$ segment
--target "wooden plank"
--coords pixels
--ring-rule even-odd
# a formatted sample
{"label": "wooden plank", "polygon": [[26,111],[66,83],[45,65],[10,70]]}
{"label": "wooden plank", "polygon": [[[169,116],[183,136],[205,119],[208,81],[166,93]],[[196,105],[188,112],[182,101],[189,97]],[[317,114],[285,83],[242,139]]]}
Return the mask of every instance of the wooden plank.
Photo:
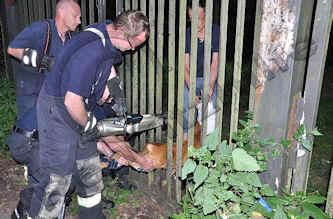
{"label": "wooden plank", "polygon": [[[155,86],[159,89],[156,89],[156,113],[158,114],[162,114],[163,106],[163,83],[163,64],[164,56],[163,58],[164,37],[164,13],[165,1],[158,1],[158,6],[157,27],[157,49],[156,78],[156,84]],[[160,127],[156,129],[156,140],[157,142],[161,142],[162,136],[162,131],[161,127]]]}
{"label": "wooden plank", "polygon": [[52,16],[51,10],[52,6],[51,1],[47,0],[46,0],[45,4],[46,12],[46,18],[51,18]]}
{"label": "wooden plank", "polygon": [[34,22],[33,4],[33,0],[28,0],[28,10],[29,22],[28,26],[29,25],[33,22]]}
{"label": "wooden plank", "polygon": [[219,67],[217,83],[217,88],[216,117],[216,127],[219,131],[218,136],[221,141],[222,139],[223,112],[224,94],[225,75],[226,57],[226,50],[227,38],[228,16],[229,0],[222,0],[221,4],[220,13],[221,14],[220,19],[220,35],[219,56]]}
{"label": "wooden plank", "polygon": [[178,83],[177,118],[177,147],[176,152],[177,150],[176,163],[177,164],[176,171],[176,198],[177,202],[181,202],[181,181],[179,180],[181,176],[181,162],[182,154],[183,132],[183,123],[184,93],[184,75],[185,65],[184,60],[185,62],[184,56],[185,46],[186,24],[186,6],[187,0],[183,0],[179,2],[179,37],[178,60]]}
{"label": "wooden plank", "polygon": [[[131,55],[130,53],[126,55],[125,56],[125,60],[124,67],[125,75],[126,81],[125,79],[126,84],[125,88],[126,98],[126,103],[128,108],[131,113],[132,109],[132,94],[131,89],[132,85],[131,80],[132,82],[131,69]],[[132,0],[125,0],[125,10],[130,10],[130,1]]]}
{"label": "wooden plank", "polygon": [[28,15],[29,17],[28,6],[28,0],[24,0],[22,1],[22,5],[23,17],[25,19],[21,19],[23,20],[24,27],[28,26],[29,22]]}
{"label": "wooden plank", "polygon": [[89,25],[95,23],[95,15],[94,10],[95,6],[94,4],[94,0],[89,0]]}
{"label": "wooden plank", "polygon": [[[296,103],[301,102],[301,98],[303,90],[304,80],[304,73],[306,70],[306,66],[308,49],[305,45],[309,44],[310,39],[313,10],[314,4],[314,0],[309,0],[307,1],[302,1],[300,16],[301,18],[298,23],[297,38],[296,43],[297,41],[295,56],[295,62],[293,68],[293,79],[294,83],[292,89],[292,95],[296,96],[297,98],[294,97]],[[289,181],[284,182],[286,189],[290,189],[291,192],[295,192],[301,190],[304,183],[300,183],[299,179],[295,179],[301,176],[305,181],[306,168],[299,168],[295,152],[299,146],[295,144],[293,146],[288,148],[289,150],[287,162],[287,178]],[[290,124],[288,128],[287,140],[293,140],[292,137],[299,125],[299,120],[302,118],[303,104],[296,104],[296,107],[291,106],[292,112],[296,111],[290,115]]]}
{"label": "wooden plank", "polygon": [[57,1],[56,0],[52,0],[52,9],[51,7],[52,13],[52,18],[55,18],[56,14],[56,7]]}
{"label": "wooden plank", "polygon": [[172,193],[172,180],[171,173],[173,169],[173,153],[172,155],[173,143],[174,120],[175,94],[175,56],[176,58],[175,49],[175,43],[176,39],[175,35],[176,19],[176,0],[169,0],[169,24],[168,31],[169,29],[168,50],[168,67],[169,71],[168,78],[168,123],[167,146],[168,150],[167,155],[168,160],[167,171],[167,198],[171,201]]}
{"label": "wooden plank", "polygon": [[[147,102],[147,88],[146,90],[147,83],[146,85],[147,79],[147,67],[146,69],[147,61],[146,57],[147,55],[147,43],[145,43],[143,47],[139,50],[140,64],[140,110],[140,114],[146,114],[147,112],[147,106],[146,108]],[[140,6],[141,10],[144,14],[147,14],[147,1],[145,0],[141,0],[140,2]],[[142,149],[146,143],[146,132],[145,132],[140,135],[140,144],[141,148],[139,149]]]}
{"label": "wooden plank", "polygon": [[[155,1],[149,1],[149,16],[150,30],[150,34],[148,48],[148,113],[153,114],[155,113],[155,63],[156,55],[155,57],[156,52],[155,45],[155,36],[156,28],[154,24],[155,24]],[[150,142],[154,142],[154,130],[148,132],[148,138]]]}
{"label": "wooden plank", "polygon": [[44,0],[40,0],[39,3],[39,8],[38,6],[39,12],[39,19],[42,20],[46,18],[45,15],[45,2]]}
{"label": "wooden plank", "polygon": [[[332,23],[333,3],[332,1],[318,0],[313,27],[310,55],[308,62],[306,81],[304,93],[304,126],[306,131],[312,131],[316,124],[319,103],[326,59],[327,51],[331,29]],[[297,157],[297,165],[304,170],[304,172],[298,171],[301,175],[296,179],[306,190],[311,156],[311,153],[303,149],[306,153],[302,156]],[[309,137],[306,138],[312,143],[313,139]]]}
{"label": "wooden plank", "polygon": [[205,30],[204,51],[204,68],[203,73],[204,71],[204,75],[202,102],[202,126],[201,139],[201,143],[203,142],[206,136],[207,124],[207,119],[203,119],[208,117],[208,111],[207,107],[209,102],[209,84],[210,76],[211,54],[211,46],[212,38],[211,40],[212,33],[213,5],[213,1],[207,1],[206,3],[205,16]]}
{"label": "wooden plank", "polygon": [[255,97],[256,79],[256,75],[258,63],[258,57],[259,45],[261,28],[262,20],[262,1],[258,0],[256,4],[256,11],[255,24],[255,28],[253,46],[252,66],[251,79],[250,91],[249,100],[249,110],[250,112],[254,112],[255,108]]}
{"label": "wooden plank", "polygon": [[233,133],[237,131],[238,125],[239,105],[240,93],[242,60],[243,42],[244,29],[245,13],[246,1],[244,0],[239,0],[237,6],[237,13],[236,36],[235,50],[234,61],[234,72],[233,76],[232,99],[231,114],[230,133],[230,137],[229,142],[231,145],[232,133]]}
{"label": "wooden plank", "polygon": [[197,64],[198,55],[197,57],[198,38],[197,33],[198,35],[198,14],[199,0],[193,0],[192,3],[192,9],[191,30],[191,43],[190,64],[190,77],[189,98],[189,106],[188,111],[189,109],[188,115],[189,113],[188,120],[188,139],[189,145],[194,145],[194,131],[195,123],[194,125],[195,117],[195,106],[196,86]]}
{"label": "wooden plank", "polygon": [[87,25],[87,1],[85,0],[81,0],[81,6],[80,4],[81,10],[81,19],[82,27],[88,26]]}

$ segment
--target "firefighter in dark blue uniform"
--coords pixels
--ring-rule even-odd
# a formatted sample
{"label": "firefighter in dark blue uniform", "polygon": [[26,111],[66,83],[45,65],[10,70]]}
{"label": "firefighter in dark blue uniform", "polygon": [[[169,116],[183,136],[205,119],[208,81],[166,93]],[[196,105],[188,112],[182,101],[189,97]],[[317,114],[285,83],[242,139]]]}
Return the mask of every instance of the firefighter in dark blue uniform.
{"label": "firefighter in dark blue uniform", "polygon": [[[15,74],[17,99],[17,120],[10,137],[5,141],[9,147],[12,157],[17,161],[27,166],[27,175],[29,184],[37,183],[37,179],[39,174],[39,149],[37,125],[36,104],[38,95],[45,78],[52,66],[54,59],[68,42],[71,37],[71,31],[74,31],[80,23],[81,12],[78,4],[72,0],[61,0],[57,3],[56,10],[56,14],[55,19],[50,19],[43,21],[34,22],[23,30],[10,44],[8,48],[8,53],[22,62]],[[21,201],[11,218],[19,218],[22,207]],[[25,200],[28,204],[30,200]]]}
{"label": "firefighter in dark blue uniform", "polygon": [[[122,51],[134,49],[145,41],[149,33],[149,23],[145,15],[137,11],[128,11],[118,15],[114,23],[106,22],[94,24],[81,33],[75,36],[65,47],[58,56],[50,74],[46,78],[38,99],[37,112],[39,132],[41,173],[38,180],[38,184],[33,187],[33,195],[31,205],[27,212],[31,218],[55,218],[59,213],[66,193],[72,180],[74,180],[78,195],[79,213],[79,218],[105,218],[101,210],[101,193],[103,186],[100,162],[97,150],[97,145],[95,141],[81,142],[81,134],[94,130],[97,121],[91,112],[99,100],[105,101],[110,93],[106,85],[109,80],[117,76],[113,65],[122,61]],[[128,143],[119,141],[109,145],[111,149],[123,155],[124,159],[137,161],[143,169],[147,171],[154,169],[153,160],[145,158],[132,151]],[[25,196],[24,191],[20,194]]]}

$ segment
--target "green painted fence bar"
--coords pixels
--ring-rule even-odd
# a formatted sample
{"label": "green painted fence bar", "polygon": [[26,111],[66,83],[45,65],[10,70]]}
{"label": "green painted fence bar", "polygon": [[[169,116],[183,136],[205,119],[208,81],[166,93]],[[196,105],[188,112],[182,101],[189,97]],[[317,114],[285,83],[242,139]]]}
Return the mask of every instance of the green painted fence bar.
{"label": "green painted fence bar", "polygon": [[81,19],[82,27],[85,27],[87,24],[87,14],[85,13],[87,9],[87,1],[83,0],[81,0]]}
{"label": "green painted fence bar", "polygon": [[95,23],[95,17],[94,6],[95,6],[94,4],[94,0],[89,0],[89,24],[91,24]]}
{"label": "green painted fence bar", "polygon": [[229,143],[231,143],[232,135],[233,132],[237,131],[238,124],[239,108],[240,91],[242,68],[242,60],[243,42],[244,28],[245,14],[246,0],[238,0],[237,9],[237,13],[236,36],[235,50],[234,61],[234,72],[233,76],[232,97],[231,115],[230,130],[230,136]]}
{"label": "green painted fence bar", "polygon": [[[132,85],[131,72],[131,55],[130,53],[126,53],[128,54],[124,55],[124,65],[125,81],[125,85],[126,103],[129,110],[130,112],[132,108],[132,94],[131,89]],[[124,0],[124,4],[125,10],[126,11],[131,9],[131,0]]]}
{"label": "green painted fence bar", "polygon": [[[137,114],[139,111],[139,80],[138,73],[139,75],[138,69],[139,71],[138,60],[138,51],[136,50],[132,52],[132,113],[133,113]],[[131,9],[136,10],[138,10],[139,6],[138,5],[138,1],[133,0],[132,4],[133,8]],[[136,145],[137,147],[137,144]]]}
{"label": "green painted fence bar", "polygon": [[51,0],[52,2],[52,8],[51,6],[52,14],[52,18],[54,18],[56,14],[56,6],[57,0]]}

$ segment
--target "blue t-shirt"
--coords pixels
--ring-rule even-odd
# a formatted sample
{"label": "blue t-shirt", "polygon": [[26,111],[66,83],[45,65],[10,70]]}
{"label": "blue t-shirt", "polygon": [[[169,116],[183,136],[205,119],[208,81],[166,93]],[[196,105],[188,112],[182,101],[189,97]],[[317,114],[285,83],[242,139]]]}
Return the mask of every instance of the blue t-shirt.
{"label": "blue t-shirt", "polygon": [[[198,45],[197,50],[197,75],[195,76],[199,77],[203,77],[204,63],[204,40],[202,43],[198,38],[197,41]],[[211,53],[212,54],[215,52],[219,52],[219,41],[220,35],[219,26],[215,24],[212,25],[212,26]],[[191,49],[191,27],[190,27],[186,29],[186,36],[185,53],[190,53]]]}
{"label": "blue t-shirt", "polygon": [[[15,39],[10,43],[9,47],[14,48],[29,48],[37,50],[40,55],[43,51],[47,38],[47,25],[46,21],[39,21],[33,23],[27,27],[21,32],[17,35]],[[59,35],[53,19],[48,19],[50,26],[50,41],[48,44],[48,56],[57,56],[67,43],[71,36],[70,32],[67,32],[66,37],[65,43],[63,43]],[[16,126],[30,131],[37,128],[37,121],[36,104],[25,113],[21,119],[16,122]],[[33,73],[42,74],[37,72],[36,68],[21,65],[21,69],[25,71],[23,72],[28,74]],[[43,74],[48,74],[48,70],[44,70]]]}
{"label": "blue t-shirt", "polygon": [[107,80],[110,74],[112,66],[122,61],[122,55],[121,51],[112,45],[108,34],[106,30],[106,24],[111,24],[110,20],[105,22],[97,23],[90,26],[87,28],[96,28],[103,35],[99,35],[90,31],[83,31],[72,38],[72,39],[65,47],[57,57],[52,71],[48,74],[44,84],[47,93],[52,96],[59,97],[64,97],[67,91],[70,91],[88,100],[88,104],[87,109],[90,110],[92,106],[96,104],[97,100],[101,98],[105,88]]}

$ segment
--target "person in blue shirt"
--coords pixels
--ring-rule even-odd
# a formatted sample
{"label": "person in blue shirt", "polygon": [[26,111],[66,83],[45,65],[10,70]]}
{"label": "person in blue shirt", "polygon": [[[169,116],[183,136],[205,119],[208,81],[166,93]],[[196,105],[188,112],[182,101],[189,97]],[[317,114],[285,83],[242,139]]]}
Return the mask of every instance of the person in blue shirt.
{"label": "person in blue shirt", "polygon": [[[205,29],[205,0],[199,0],[198,17],[198,22],[197,45],[198,43],[197,52],[197,63],[196,86],[196,90],[195,105],[199,104],[200,97],[200,93],[203,88],[203,80],[204,74],[210,74],[209,85],[209,101],[213,101],[214,108],[216,108],[216,92],[217,88],[216,85],[218,68],[219,60],[219,39],[220,35],[219,30],[219,26],[215,24],[212,25],[212,32],[211,59],[210,72],[204,72],[204,51]],[[187,140],[189,109],[189,98],[190,76],[190,64],[191,42],[191,27],[186,28],[185,61],[185,71],[184,76],[185,80],[184,93],[184,122],[183,127],[184,135],[183,139]],[[190,19],[192,19],[192,1],[190,0],[188,3],[188,14]]]}
{"label": "person in blue shirt", "polygon": [[[114,65],[122,61],[122,51],[133,49],[145,42],[149,34],[149,25],[147,17],[140,11],[126,11],[117,16],[114,22],[109,21],[93,24],[82,32],[73,37],[57,57],[51,72],[47,75],[37,101],[37,115],[39,132],[41,173],[38,179],[38,184],[33,185],[33,195],[30,207],[26,209],[29,216],[33,218],[53,218],[59,214],[66,193],[72,180],[74,181],[78,197],[78,217],[82,219],[89,218],[104,218],[101,207],[101,193],[103,186],[101,167],[97,147],[101,145],[105,146],[104,139],[97,141],[81,142],[81,135],[95,129],[97,120],[92,113],[97,102],[104,102],[112,92],[106,84],[117,76]],[[126,160],[138,162],[144,170],[149,171],[154,169],[153,160],[139,155],[132,150],[130,145],[118,136],[105,137],[105,142],[109,143],[108,147],[122,155],[124,160],[122,164],[126,164]],[[26,189],[21,192],[21,197],[25,195]]]}
{"label": "person in blue shirt", "polygon": [[[12,157],[17,161],[27,166],[27,176],[28,184],[32,184],[37,183],[37,179],[39,174],[39,154],[38,131],[36,109],[36,103],[39,92],[46,75],[48,74],[54,59],[68,42],[71,37],[71,32],[75,30],[80,23],[81,11],[80,7],[74,0],[60,0],[56,6],[56,15],[54,19],[49,19],[42,21],[35,22],[28,26],[20,33],[16,37],[10,44],[7,50],[9,54],[21,61],[21,64],[15,73],[17,100],[17,121],[10,136],[6,140],[7,145],[9,146]],[[19,218],[21,213],[22,205],[27,204],[20,201],[11,218]],[[29,199],[24,201],[29,203]]]}
{"label": "person in blue shirt", "polygon": [[[13,41],[9,45],[7,52],[14,57],[18,59],[21,63],[13,74],[16,82],[17,106],[17,116],[20,120],[24,114],[36,103],[38,95],[46,74],[48,74],[47,64],[52,61],[52,57],[55,57],[71,37],[70,32],[75,30],[80,23],[81,13],[79,5],[74,0],[61,0],[56,6],[56,15],[55,19],[49,19],[42,21],[34,22],[17,35]],[[49,25],[50,39],[48,39],[47,34],[48,25]],[[46,44],[48,47],[44,48]]]}

